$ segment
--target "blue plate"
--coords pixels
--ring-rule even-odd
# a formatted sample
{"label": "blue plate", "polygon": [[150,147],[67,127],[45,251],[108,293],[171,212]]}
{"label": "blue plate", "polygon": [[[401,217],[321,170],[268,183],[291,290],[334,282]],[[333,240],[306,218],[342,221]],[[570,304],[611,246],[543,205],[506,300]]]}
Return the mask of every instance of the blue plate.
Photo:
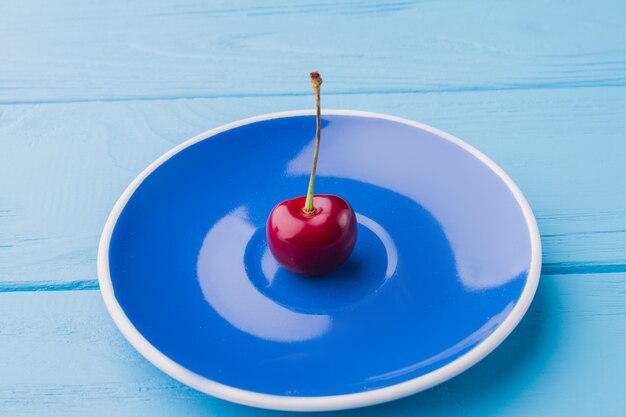
{"label": "blue plate", "polygon": [[493,350],[514,328],[528,308],[537,287],[541,263],[540,242],[535,219],[522,194],[505,173],[481,153],[452,136],[422,124],[383,115],[350,111],[325,111],[316,192],[342,195],[358,213],[359,236],[353,256],[338,272],[317,279],[295,276],[278,266],[266,247],[264,225],[271,208],[279,201],[306,193],[315,133],[314,113],[299,111],[262,116],[238,122],[207,132],[182,144],[151,164],[126,190],[111,213],[101,239],[98,262],[100,284],[106,305],[119,328],[140,353],[169,375],[201,391],[224,399],[260,407],[288,410],[325,410],[358,407],[402,397],[435,385],[463,371]]}

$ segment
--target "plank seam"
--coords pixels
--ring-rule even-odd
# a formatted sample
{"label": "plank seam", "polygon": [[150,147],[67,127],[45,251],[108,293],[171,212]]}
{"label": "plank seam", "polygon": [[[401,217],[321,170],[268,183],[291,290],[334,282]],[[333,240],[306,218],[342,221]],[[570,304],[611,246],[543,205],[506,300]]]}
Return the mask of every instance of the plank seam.
{"label": "plank seam", "polygon": [[[519,91],[564,89],[602,88],[621,87],[626,87],[626,80],[608,80],[599,82],[595,81],[591,82],[586,81],[574,82],[552,82],[520,85],[508,84],[489,86],[464,86],[441,88],[366,90],[360,90],[325,92],[326,96],[361,95],[397,95],[447,93]],[[42,100],[0,100],[0,105],[64,104],[69,104],[113,102],[165,101],[203,99],[246,98],[266,98],[297,97],[310,96],[308,91],[288,93],[242,93],[206,95],[158,96],[147,97],[143,96],[115,97],[89,98],[78,98]]]}
{"label": "plank seam", "polygon": [[[10,281],[0,282],[0,293],[17,292],[70,291],[99,290],[98,279],[86,279],[63,282],[55,281]],[[610,263],[580,262],[578,263],[544,263],[542,266],[542,276],[559,275],[578,275],[601,274],[622,273],[626,272],[626,263]]]}

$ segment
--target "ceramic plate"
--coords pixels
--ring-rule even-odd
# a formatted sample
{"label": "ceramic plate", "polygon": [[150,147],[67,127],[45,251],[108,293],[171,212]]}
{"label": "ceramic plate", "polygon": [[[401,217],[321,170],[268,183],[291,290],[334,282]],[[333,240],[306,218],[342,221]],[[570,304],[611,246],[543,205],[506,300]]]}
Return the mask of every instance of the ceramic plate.
{"label": "ceramic plate", "polygon": [[342,195],[357,211],[359,236],[353,255],[338,272],[319,278],[300,278],[279,267],[267,249],[264,226],[271,208],[280,201],[306,193],[315,135],[314,112],[300,111],[273,114],[240,121],[199,135],[162,156],[137,177],[119,199],[106,224],[100,244],[98,262],[100,286],[108,310],[124,335],[142,355],[175,379],[213,396],[253,406],[287,410],[328,410],[365,406],[409,395],[449,379],[476,363],[502,342],[526,312],[537,287],[541,263],[540,242],[535,219],[521,192],[504,172],[480,152],[448,134],[422,124],[380,114],[328,110],[323,113],[323,126],[316,192]]}

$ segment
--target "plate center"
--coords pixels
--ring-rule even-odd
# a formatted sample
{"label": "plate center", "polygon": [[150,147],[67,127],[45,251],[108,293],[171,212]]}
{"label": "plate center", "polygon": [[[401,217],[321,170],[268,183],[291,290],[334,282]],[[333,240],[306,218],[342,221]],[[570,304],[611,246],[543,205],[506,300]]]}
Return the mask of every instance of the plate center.
{"label": "plate center", "polygon": [[358,238],[353,253],[343,266],[332,273],[316,277],[306,277],[294,274],[281,267],[273,257],[267,245],[265,228],[258,228],[246,247],[245,264],[249,278],[256,288],[268,298],[291,310],[312,314],[323,313],[349,307],[377,293],[386,282],[394,276],[397,263],[397,253],[394,242],[386,231],[377,223],[362,215],[357,215],[358,223]]}

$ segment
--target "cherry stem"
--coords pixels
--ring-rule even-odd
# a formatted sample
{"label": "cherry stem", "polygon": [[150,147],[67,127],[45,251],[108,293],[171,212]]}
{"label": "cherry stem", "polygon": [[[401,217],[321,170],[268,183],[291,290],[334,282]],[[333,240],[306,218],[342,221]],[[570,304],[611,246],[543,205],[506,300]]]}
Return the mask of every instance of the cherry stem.
{"label": "cherry stem", "polygon": [[320,94],[320,87],[322,83],[322,78],[318,72],[310,72],[311,81],[311,85],[315,93],[316,101],[316,134],[315,147],[312,166],[306,199],[304,209],[303,207],[303,212],[309,214],[313,213],[315,210],[313,203],[314,197],[314,189],[316,170],[319,152],[321,131],[321,117]]}

